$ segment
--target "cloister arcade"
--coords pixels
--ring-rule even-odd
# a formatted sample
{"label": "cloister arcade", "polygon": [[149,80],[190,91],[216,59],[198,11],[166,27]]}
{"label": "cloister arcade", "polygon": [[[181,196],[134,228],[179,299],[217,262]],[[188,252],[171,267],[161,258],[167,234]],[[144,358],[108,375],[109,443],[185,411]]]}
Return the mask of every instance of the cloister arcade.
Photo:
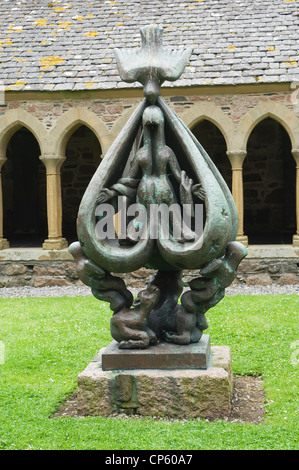
{"label": "cloister arcade", "polygon": [[[39,119],[23,109],[11,109],[0,117],[0,168],[2,173],[0,181],[0,249],[17,246],[41,246],[45,249],[63,250],[75,239],[75,219],[82,195],[98,165],[133,110],[128,111],[122,114],[110,130],[99,116],[82,106],[71,109],[59,118],[49,131]],[[246,244],[292,244],[299,247],[299,119],[291,109],[281,103],[268,101],[250,108],[237,123],[217,105],[207,102],[198,102],[179,116],[183,122],[188,126],[204,147],[222,174],[231,190],[237,207],[239,218],[238,240]]]}

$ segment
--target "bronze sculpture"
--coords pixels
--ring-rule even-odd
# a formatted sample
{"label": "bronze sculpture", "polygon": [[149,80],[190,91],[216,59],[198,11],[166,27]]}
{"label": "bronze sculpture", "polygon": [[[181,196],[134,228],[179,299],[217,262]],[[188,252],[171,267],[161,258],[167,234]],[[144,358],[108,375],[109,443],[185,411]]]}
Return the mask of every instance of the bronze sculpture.
{"label": "bronze sculpture", "polygon": [[[191,49],[175,51],[164,49],[162,43],[162,29],[153,24],[141,29],[142,48],[126,51],[116,50],[116,58],[121,78],[128,82],[139,81],[143,86],[145,98],[134,112],[97,169],[82,199],[77,220],[78,242],[73,243],[69,249],[75,258],[80,279],[91,287],[93,295],[98,299],[108,301],[113,314],[111,321],[111,335],[119,344],[119,348],[132,349],[146,348],[160,341],[187,344],[199,341],[204,330],[208,327],[205,317],[206,311],[218,303],[224,296],[224,291],[234,280],[239,263],[246,255],[246,248],[235,240],[237,233],[238,221],[236,208],[231,194],[218,170],[194,136],[160,97],[160,87],[164,80],[175,80],[180,77],[192,53]],[[134,271],[144,266],[158,271],[136,300],[120,278],[110,273],[122,273]],[[179,299],[183,291],[182,275],[183,269],[200,270],[198,277],[189,283],[190,289],[183,293],[180,305]],[[129,215],[122,224],[120,232],[113,224],[112,216],[115,212]],[[133,144],[141,133],[137,153],[132,152]],[[103,236],[103,229],[109,227],[108,236]],[[118,203],[121,199],[122,205],[119,211]]]}

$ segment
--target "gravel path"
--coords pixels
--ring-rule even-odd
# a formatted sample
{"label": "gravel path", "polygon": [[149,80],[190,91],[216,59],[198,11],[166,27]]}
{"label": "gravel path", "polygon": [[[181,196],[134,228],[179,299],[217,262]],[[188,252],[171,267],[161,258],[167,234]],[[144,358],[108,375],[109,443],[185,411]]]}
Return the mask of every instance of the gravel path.
{"label": "gravel path", "polygon": [[[81,286],[72,286],[68,287],[45,287],[41,288],[23,287],[0,288],[0,298],[10,298],[33,297],[59,297],[66,296],[70,297],[81,296],[87,296],[92,295],[89,287]],[[230,287],[226,289],[226,295],[264,295],[295,294],[299,295],[299,285],[289,285],[281,286],[273,284],[275,285],[263,286],[247,286],[245,285]],[[133,294],[136,295],[140,289],[130,289]]]}

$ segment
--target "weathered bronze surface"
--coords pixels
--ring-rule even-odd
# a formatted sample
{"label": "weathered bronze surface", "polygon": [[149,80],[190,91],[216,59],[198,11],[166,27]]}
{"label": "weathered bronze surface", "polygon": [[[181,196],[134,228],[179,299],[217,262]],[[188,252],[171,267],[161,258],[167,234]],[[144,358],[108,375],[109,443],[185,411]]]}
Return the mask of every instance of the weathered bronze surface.
{"label": "weathered bronze surface", "polygon": [[[78,241],[69,248],[75,259],[80,280],[91,287],[93,295],[100,300],[108,301],[113,314],[111,321],[111,334],[120,349],[144,349],[164,341],[181,345],[199,342],[207,325],[205,313],[223,298],[225,290],[234,280],[239,263],[246,255],[246,248],[236,241],[238,222],[237,211],[231,194],[221,175],[198,141],[160,96],[160,86],[166,80],[173,81],[180,77],[192,53],[191,49],[174,51],[162,48],[162,28],[152,25],[141,29],[142,43],[140,49],[115,51],[120,76],[124,81],[131,82],[137,81],[142,84],[145,98],[132,115],[98,167],[82,199],[77,220]],[[156,270],[156,274],[134,302],[132,294],[121,279],[110,273],[123,273],[135,271],[142,267],[149,267]],[[183,293],[182,273],[184,269],[200,271],[198,277],[189,283],[189,289]],[[156,206],[170,209],[166,225],[163,217],[154,220],[152,210]],[[108,208],[114,208],[122,221],[125,214],[130,214],[120,229],[114,223]],[[106,225],[113,229],[108,237],[99,236],[98,227]],[[129,211],[137,204],[142,211],[143,219]],[[202,207],[202,228],[197,223],[198,207]],[[171,209],[175,207],[180,215],[189,216],[181,219]],[[118,206],[120,198],[123,204],[120,211]]]}
{"label": "weathered bronze surface", "polygon": [[102,354],[102,370],[114,370],[116,369],[125,370],[143,369],[141,370],[154,369],[172,370],[183,369],[207,369],[209,365],[210,355],[210,336],[205,334],[200,342],[191,345],[178,347],[174,344],[162,342],[153,347],[142,350],[125,350],[119,349],[117,341],[112,341]]}

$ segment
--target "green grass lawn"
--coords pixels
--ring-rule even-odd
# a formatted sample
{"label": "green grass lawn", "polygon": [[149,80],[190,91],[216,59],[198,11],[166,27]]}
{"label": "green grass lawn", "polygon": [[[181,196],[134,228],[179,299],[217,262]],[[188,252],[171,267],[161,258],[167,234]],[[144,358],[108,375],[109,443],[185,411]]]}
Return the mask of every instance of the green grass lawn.
{"label": "green grass lawn", "polygon": [[77,418],[50,418],[68,395],[76,389],[78,374],[85,368],[101,347],[108,345],[111,340],[109,329],[110,312],[108,306],[92,297],[0,299],[0,343],[4,348],[4,356],[0,364],[0,449],[38,449],[51,450],[68,449],[135,450],[252,449],[298,449],[298,390],[299,344],[298,323],[299,295],[253,296],[227,296],[208,314],[209,332],[212,345],[227,345],[231,348],[234,374],[262,376],[266,393],[266,418],[264,423],[256,425],[218,420],[211,422],[204,420],[179,421],[91,417]]}

